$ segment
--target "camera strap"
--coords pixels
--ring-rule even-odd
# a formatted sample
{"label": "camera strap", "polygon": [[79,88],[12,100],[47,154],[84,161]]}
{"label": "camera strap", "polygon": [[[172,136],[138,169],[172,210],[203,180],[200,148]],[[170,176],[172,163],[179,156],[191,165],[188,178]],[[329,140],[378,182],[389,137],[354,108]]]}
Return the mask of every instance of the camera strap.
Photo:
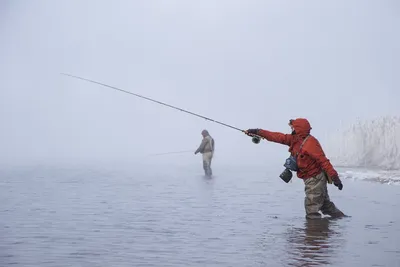
{"label": "camera strap", "polygon": [[299,150],[296,154],[296,159],[303,146],[309,137],[311,135],[307,135],[306,137],[301,144]]}

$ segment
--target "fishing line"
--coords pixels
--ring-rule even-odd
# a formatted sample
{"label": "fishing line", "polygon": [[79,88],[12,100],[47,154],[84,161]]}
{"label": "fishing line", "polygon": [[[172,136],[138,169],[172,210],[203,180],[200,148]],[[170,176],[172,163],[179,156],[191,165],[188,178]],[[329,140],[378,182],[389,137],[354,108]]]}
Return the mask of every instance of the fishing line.
{"label": "fishing line", "polygon": [[189,114],[221,125],[247,134],[248,135],[252,137],[252,139],[253,143],[257,144],[259,143],[261,138],[260,136],[246,133],[247,132],[243,130],[233,126],[213,119],[197,114],[193,112],[189,111],[183,109],[163,102],[156,100],[128,91],[96,81],[81,77],[65,73],[59,73],[62,75],[78,79],[106,87],[128,94],[147,100],[152,102],[172,108]]}
{"label": "fishing line", "polygon": [[148,156],[158,156],[163,155],[176,154],[189,153],[189,152],[193,153],[193,150],[185,150],[187,151],[183,151],[167,152],[163,153],[151,154]]}

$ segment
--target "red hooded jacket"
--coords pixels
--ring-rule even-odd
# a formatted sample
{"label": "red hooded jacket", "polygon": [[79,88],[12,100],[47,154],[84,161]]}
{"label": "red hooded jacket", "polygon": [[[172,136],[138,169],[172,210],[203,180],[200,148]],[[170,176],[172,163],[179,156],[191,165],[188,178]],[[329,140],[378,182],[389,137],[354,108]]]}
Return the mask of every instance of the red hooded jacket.
{"label": "red hooded jacket", "polygon": [[[313,177],[323,171],[324,171],[331,177],[337,176],[337,173],[325,155],[323,150],[318,140],[314,137],[310,135],[311,126],[307,119],[299,118],[291,122],[296,134],[285,134],[277,132],[272,132],[260,129],[257,134],[270,141],[290,146],[289,151],[294,157],[298,152],[297,163],[299,170],[296,175],[300,178],[305,179]],[[303,141],[309,134],[310,136],[305,142],[300,152],[299,150]]]}

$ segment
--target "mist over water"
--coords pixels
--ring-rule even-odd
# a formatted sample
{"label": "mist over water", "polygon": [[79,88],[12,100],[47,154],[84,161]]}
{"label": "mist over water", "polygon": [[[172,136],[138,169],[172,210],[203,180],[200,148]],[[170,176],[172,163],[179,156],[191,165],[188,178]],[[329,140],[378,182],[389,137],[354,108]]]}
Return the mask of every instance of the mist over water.
{"label": "mist over water", "polygon": [[[370,122],[375,118],[397,117],[400,112],[400,75],[399,6],[396,1],[285,2],[281,1],[125,1],[81,0],[63,1],[39,0],[35,2],[0,0],[0,123],[0,266],[311,266],[399,266],[399,218],[396,212],[399,204],[397,162],[398,121],[385,120],[375,124]],[[289,133],[288,120],[302,116],[310,120],[313,135],[319,140],[339,172],[344,184],[343,192],[329,185],[330,198],[352,218],[313,224],[304,219],[304,185],[299,178],[286,185],[278,178],[288,154],[286,146],[264,142],[254,145],[249,137],[238,131],[107,88],[63,76],[59,73],[70,73],[149,97],[243,129],[258,128]],[[202,129],[207,129],[216,142],[212,179],[204,179],[200,156],[187,153],[158,156],[153,154],[195,150],[200,143]],[[344,125],[358,125],[349,133]]]}
{"label": "mist over water", "polygon": [[3,37],[0,47],[0,119],[3,127],[0,134],[1,158],[2,163],[113,161],[128,161],[147,154],[194,149],[201,140],[200,131],[207,129],[217,142],[220,160],[237,164],[252,163],[256,158],[279,163],[287,156],[287,150],[279,145],[267,144],[262,149],[249,143],[249,138],[231,129],[131,96],[107,88],[62,76],[61,72],[74,74],[165,102],[241,128],[261,128],[289,133],[287,123],[291,118],[304,117],[309,119],[313,128],[312,133],[322,141],[341,126],[353,123],[359,118],[368,120],[373,117],[399,114],[399,78],[396,74],[400,63],[398,26],[399,22],[399,7],[392,1],[366,2],[361,0],[332,2],[286,3],[279,1],[203,1],[196,3],[181,1],[158,2],[104,1],[53,1],[41,0],[31,4],[24,1],[1,1],[0,6],[0,32]]}

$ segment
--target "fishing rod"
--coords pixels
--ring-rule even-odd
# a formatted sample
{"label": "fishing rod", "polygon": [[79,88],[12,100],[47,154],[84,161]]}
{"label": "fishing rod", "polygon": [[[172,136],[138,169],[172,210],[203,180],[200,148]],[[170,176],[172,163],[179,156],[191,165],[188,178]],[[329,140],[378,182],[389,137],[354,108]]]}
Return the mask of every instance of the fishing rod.
{"label": "fishing rod", "polygon": [[229,128],[242,132],[252,137],[252,139],[253,143],[258,144],[263,137],[256,135],[247,133],[246,131],[233,126],[213,119],[197,114],[193,112],[189,111],[183,109],[163,102],[159,101],[128,91],[96,81],[81,77],[65,73],[59,73],[62,75],[85,81],[96,84],[116,90],[121,92],[135,96],[152,102],[172,108],[189,114],[195,116],[199,117],[206,120],[216,123]]}

